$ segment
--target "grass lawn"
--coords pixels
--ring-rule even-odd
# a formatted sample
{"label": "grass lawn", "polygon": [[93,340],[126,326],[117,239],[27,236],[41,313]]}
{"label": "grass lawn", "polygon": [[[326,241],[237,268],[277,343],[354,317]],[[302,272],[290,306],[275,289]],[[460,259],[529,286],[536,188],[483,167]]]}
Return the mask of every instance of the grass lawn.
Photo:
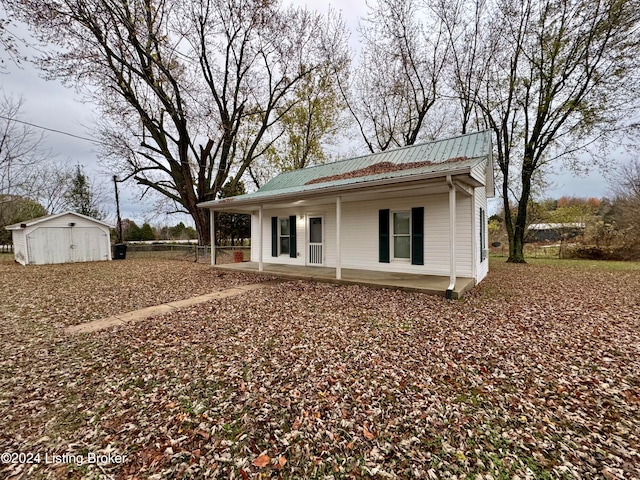
{"label": "grass lawn", "polygon": [[490,277],[459,302],[421,294],[290,280],[250,293],[201,304],[182,311],[96,333],[66,337],[62,327],[137,308],[264,280],[250,275],[215,272],[206,266],[187,262],[143,259],[104,263],[27,267],[0,261],[0,418],[0,452],[31,455],[27,464],[2,456],[0,478],[63,478],[231,478],[235,479],[298,478],[583,478],[640,479],[640,264],[534,261],[526,265],[508,265],[492,258]]}

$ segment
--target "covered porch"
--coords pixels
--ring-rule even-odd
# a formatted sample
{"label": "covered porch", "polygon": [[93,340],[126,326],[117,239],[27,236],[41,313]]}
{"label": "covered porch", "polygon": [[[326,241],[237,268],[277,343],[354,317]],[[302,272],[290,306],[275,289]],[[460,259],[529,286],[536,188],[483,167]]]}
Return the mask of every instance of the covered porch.
{"label": "covered porch", "polygon": [[[283,278],[309,280],[340,284],[351,284],[364,285],[379,288],[388,288],[425,293],[435,295],[446,296],[450,283],[450,278],[446,276],[422,275],[402,273],[394,273],[369,270],[349,269],[341,268],[341,278],[336,278],[336,269],[329,267],[305,266],[297,266],[267,263],[263,263],[261,271],[258,262],[244,262],[230,264],[214,265],[213,268],[221,270],[252,273],[275,276]],[[473,278],[456,277],[455,285],[450,298],[459,299],[476,284]]]}

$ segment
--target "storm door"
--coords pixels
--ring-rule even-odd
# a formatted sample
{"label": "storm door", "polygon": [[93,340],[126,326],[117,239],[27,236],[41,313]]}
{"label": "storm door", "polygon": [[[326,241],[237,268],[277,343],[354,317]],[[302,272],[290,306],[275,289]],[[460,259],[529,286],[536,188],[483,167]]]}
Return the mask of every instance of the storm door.
{"label": "storm door", "polygon": [[323,228],[323,218],[318,216],[313,217],[309,217],[308,222],[309,235],[308,260],[308,265],[323,265],[323,241],[324,237]]}

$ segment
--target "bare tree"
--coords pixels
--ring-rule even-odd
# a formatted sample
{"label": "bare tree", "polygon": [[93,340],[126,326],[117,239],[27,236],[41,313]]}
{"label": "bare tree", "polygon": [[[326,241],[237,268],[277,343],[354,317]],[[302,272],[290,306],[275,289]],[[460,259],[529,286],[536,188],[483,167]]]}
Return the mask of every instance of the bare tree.
{"label": "bare tree", "polygon": [[348,127],[345,109],[337,84],[336,75],[345,75],[348,59],[344,58],[341,65],[331,64],[324,68],[325,73],[305,78],[295,93],[293,106],[286,105],[287,112],[281,117],[281,134],[265,152],[265,156],[249,166],[249,171],[254,184],[259,187],[276,173],[304,168],[308,166],[323,164],[332,158],[329,149],[337,144]]}
{"label": "bare tree", "polygon": [[617,229],[621,234],[622,242],[625,247],[635,249],[636,253],[640,247],[640,160],[636,158],[622,166],[615,185],[613,189],[615,193],[615,197],[613,207],[613,212]]}
{"label": "bare tree", "polygon": [[[479,124],[483,123],[494,132],[497,162],[502,178],[502,193],[509,244],[509,262],[524,262],[523,249],[527,212],[533,182],[542,169],[561,158],[574,158],[594,144],[604,144],[629,126],[627,119],[633,118],[638,106],[638,75],[637,60],[640,56],[638,32],[640,9],[637,1],[603,0],[503,0],[497,1],[477,2],[471,20],[460,21],[460,16],[450,15],[446,21],[457,69],[454,88],[460,98],[464,126],[471,118],[470,112],[476,109]],[[481,48],[469,47],[468,40],[482,38]],[[518,206],[514,215],[510,206],[513,201]],[[453,3],[452,9],[459,8],[461,4]]]}
{"label": "bare tree", "polygon": [[343,93],[368,149],[372,152],[385,150],[392,147],[411,145],[421,138],[430,137],[426,132],[431,125],[425,125],[428,116],[439,98],[439,88],[447,56],[448,47],[441,22],[434,16],[422,9],[418,0],[380,0],[370,11],[360,28],[363,46],[361,59],[354,77],[351,97],[347,92],[347,87],[343,84]]}
{"label": "bare tree", "polygon": [[0,47],[2,47],[4,55],[0,55],[0,69],[4,69],[5,56],[10,60],[17,64],[20,64],[21,57],[18,50],[18,46],[21,42],[19,37],[15,33],[15,25],[7,12],[4,4],[4,0],[0,0]]}
{"label": "bare tree", "polygon": [[43,135],[30,126],[19,119],[19,114],[24,102],[23,98],[16,99],[11,96],[6,96],[0,89],[0,195],[14,195],[29,196],[33,191],[30,187],[30,181],[33,177],[34,169],[46,161],[50,155],[43,147]]}
{"label": "bare tree", "polygon": [[13,14],[32,25],[40,39],[58,46],[39,63],[49,75],[79,86],[87,86],[103,112],[102,134],[107,156],[129,179],[172,200],[177,210],[189,213],[194,219],[200,242],[209,243],[208,213],[197,207],[199,202],[215,199],[228,178],[235,184],[242,178],[252,161],[262,155],[276,137],[278,122],[293,104],[293,93],[302,79],[314,73],[329,55],[331,30],[338,27],[325,21],[323,17],[298,8],[281,9],[275,2],[256,0],[121,0],[6,0]]}

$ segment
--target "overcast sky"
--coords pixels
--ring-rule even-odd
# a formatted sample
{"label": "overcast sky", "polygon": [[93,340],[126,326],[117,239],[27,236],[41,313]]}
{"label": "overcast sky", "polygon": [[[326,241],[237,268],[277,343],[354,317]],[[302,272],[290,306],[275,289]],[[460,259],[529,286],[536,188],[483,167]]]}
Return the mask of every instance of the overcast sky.
{"label": "overcast sky", "polygon": [[[24,63],[19,67],[5,61],[6,70],[0,74],[0,82],[5,95],[24,98],[24,104],[19,116],[21,120],[52,129],[58,130],[82,137],[91,137],[91,126],[95,113],[92,105],[82,103],[81,98],[73,89],[64,87],[58,82],[43,80],[36,69],[28,63]],[[115,219],[115,200],[113,200],[111,177],[115,172],[105,172],[103,167],[98,164],[95,146],[91,142],[52,132],[46,132],[45,147],[58,155],[56,159],[82,165],[87,173],[103,184],[109,202],[105,206],[109,212],[109,221]],[[546,192],[546,197],[558,198],[563,195],[585,197],[603,197],[609,194],[610,187],[608,182],[598,170],[594,169],[589,175],[579,176],[572,172],[563,172],[549,177],[553,187]],[[174,224],[181,220],[192,225],[189,217],[177,218],[153,217],[152,206],[148,203],[139,199],[140,193],[136,187],[124,187],[120,192],[122,217],[132,219],[140,223],[146,220],[156,223]],[[359,18],[366,14],[365,0],[351,0],[346,7],[344,3],[334,9],[341,12],[351,32],[351,43],[356,47],[358,40],[357,26]],[[331,3],[325,0],[297,0],[298,3],[317,10],[321,13],[326,13]],[[497,211],[500,203],[496,199],[492,210]]]}

